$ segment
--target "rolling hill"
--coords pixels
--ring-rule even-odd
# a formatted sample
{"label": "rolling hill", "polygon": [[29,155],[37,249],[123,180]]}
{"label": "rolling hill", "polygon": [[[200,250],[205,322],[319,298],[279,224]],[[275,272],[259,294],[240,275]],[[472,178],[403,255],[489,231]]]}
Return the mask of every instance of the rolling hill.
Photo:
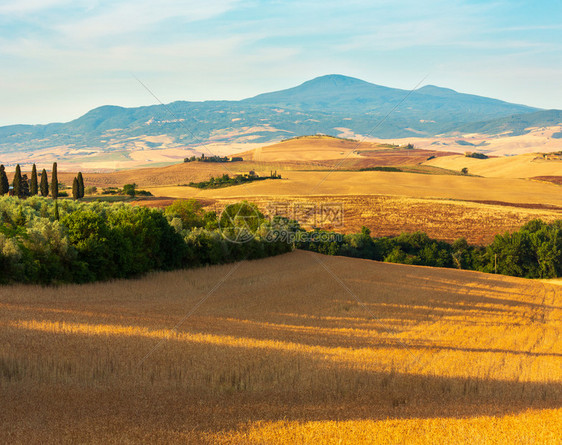
{"label": "rolling hill", "polygon": [[[524,133],[528,126],[555,125],[562,121],[561,112],[556,110],[543,110],[479,96],[459,93],[452,90],[429,85],[411,92],[377,85],[354,78],[338,75],[327,75],[305,82],[299,86],[238,101],[173,102],[169,104],[129,108],[114,106],[101,106],[70,122],[41,125],[16,125],[0,127],[0,157],[12,153],[21,154],[21,162],[39,153],[45,158],[73,161],[99,159],[108,162],[131,159],[131,153],[140,150],[147,153],[165,150],[180,150],[184,155],[203,150],[202,145],[244,143],[265,144],[296,136],[321,133],[338,136],[391,138],[429,136],[459,132]],[[174,152],[168,159],[172,162],[182,157]],[[147,164],[152,161],[147,154]]]}
{"label": "rolling hill", "polygon": [[554,154],[548,156],[536,154],[524,154],[516,156],[511,156],[497,157],[485,159],[477,159],[459,155],[437,158],[427,161],[425,164],[442,168],[460,171],[461,169],[466,167],[470,173],[477,175],[486,177],[507,178],[533,178],[537,176],[562,176],[562,157]]}

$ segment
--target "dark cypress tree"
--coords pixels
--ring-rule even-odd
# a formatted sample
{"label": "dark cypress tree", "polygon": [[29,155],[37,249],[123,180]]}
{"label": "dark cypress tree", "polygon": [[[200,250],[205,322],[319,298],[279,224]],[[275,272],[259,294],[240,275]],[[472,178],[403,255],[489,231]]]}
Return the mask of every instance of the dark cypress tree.
{"label": "dark cypress tree", "polygon": [[55,162],[54,161],[53,165],[51,183],[51,195],[55,201],[58,197],[58,182],[57,167],[57,163]]}
{"label": "dark cypress tree", "polygon": [[41,175],[40,189],[42,197],[47,197],[49,192],[49,187],[47,173],[45,169],[43,169]]}
{"label": "dark cypress tree", "polygon": [[19,197],[21,196],[21,183],[22,179],[21,174],[21,170],[19,164],[17,164],[15,171],[13,182],[13,195]]}
{"label": "dark cypress tree", "polygon": [[55,220],[59,220],[59,214],[58,201],[59,200],[55,199]]}
{"label": "dark cypress tree", "polygon": [[37,195],[38,193],[38,180],[36,166],[37,165],[33,164],[31,175],[30,188],[30,195]]}
{"label": "dark cypress tree", "polygon": [[30,191],[29,180],[26,174],[24,174],[21,178],[20,192],[20,196],[21,198],[25,198],[30,196]]}
{"label": "dark cypress tree", "polygon": [[9,182],[3,165],[0,165],[0,194],[4,195],[5,194],[9,192]]}
{"label": "dark cypress tree", "polygon": [[80,193],[79,188],[78,179],[75,177],[73,181],[72,192],[73,199],[76,200],[80,198]]}
{"label": "dark cypress tree", "polygon": [[77,180],[78,182],[78,192],[79,198],[83,198],[85,193],[83,176],[81,172],[78,172]]}

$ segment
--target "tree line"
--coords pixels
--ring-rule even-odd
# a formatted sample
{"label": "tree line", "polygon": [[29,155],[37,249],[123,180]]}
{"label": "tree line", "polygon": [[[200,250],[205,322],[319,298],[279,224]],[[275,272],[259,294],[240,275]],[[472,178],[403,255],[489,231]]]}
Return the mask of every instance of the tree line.
{"label": "tree line", "polygon": [[[134,206],[125,203],[85,202],[74,200],[53,200],[34,195],[24,200],[13,197],[0,197],[0,283],[16,282],[50,284],[75,282],[79,283],[137,276],[152,270],[170,270],[265,257],[290,251],[293,246],[281,240],[272,241],[266,237],[272,224],[252,204],[244,203],[257,215],[255,233],[249,242],[233,243],[224,237],[225,230],[234,230],[236,225],[245,224],[245,220],[223,220],[219,228],[219,216],[214,212],[205,211],[200,203],[194,200],[176,202],[163,210]],[[233,214],[239,213],[234,207]]]}
{"label": "tree line", "polygon": [[[52,198],[56,200],[59,195],[59,186],[57,168],[57,164],[55,161],[52,168],[50,187],[48,176],[45,169],[42,170],[39,181],[36,165],[32,165],[31,178],[28,178],[27,174],[22,174],[21,169],[19,164],[16,165],[12,185],[11,195],[21,198],[26,198],[31,196],[40,195],[46,198],[50,194]],[[73,179],[72,195],[75,200],[84,197],[84,181],[82,173],[78,171],[78,175]],[[0,165],[0,195],[10,194],[10,184],[5,169],[4,165]]]}
{"label": "tree line", "polygon": [[253,171],[251,171],[247,174],[238,174],[233,177],[231,177],[227,174],[217,177],[211,177],[208,181],[194,182],[190,182],[188,186],[203,189],[211,189],[227,187],[246,183],[268,179],[281,179],[281,175],[276,172],[271,171],[269,176],[260,176]]}
{"label": "tree line", "polygon": [[243,158],[238,156],[231,157],[225,156],[206,156],[202,153],[200,157],[193,156],[184,158],[184,163],[193,162],[207,162],[218,163],[235,162],[239,162],[243,161]]}
{"label": "tree line", "polygon": [[488,246],[470,246],[465,239],[461,238],[451,243],[430,238],[424,232],[404,233],[395,237],[372,238],[368,228],[363,228],[361,233],[338,236],[330,232],[323,232],[326,236],[315,236],[313,243],[311,236],[303,237],[304,241],[297,242],[297,247],[303,249],[330,255],[341,255],[397,263],[472,270],[528,278],[553,278],[562,276],[562,220],[547,223],[540,220],[533,220],[524,225],[520,230],[510,233],[498,234]]}
{"label": "tree line", "polygon": [[[208,211],[196,200],[179,200],[164,209],[151,209],[123,203],[85,202],[70,199],[61,201],[34,196],[24,199],[0,196],[0,283],[17,282],[49,284],[71,282],[87,282],[137,276],[152,270],[169,270],[261,258],[286,252],[298,248],[330,255],[339,255],[405,264],[464,269],[530,278],[552,278],[562,276],[562,220],[547,223],[540,220],[529,221],[517,232],[500,234],[487,246],[471,246],[462,238],[452,243],[432,239],[422,232],[406,233],[393,237],[374,238],[367,227],[357,234],[342,235],[331,232],[313,231],[307,232],[295,221],[280,217],[269,220],[252,204],[244,202],[233,205],[221,215]],[[243,243],[231,242],[230,233],[247,226],[251,215],[251,238]]]}

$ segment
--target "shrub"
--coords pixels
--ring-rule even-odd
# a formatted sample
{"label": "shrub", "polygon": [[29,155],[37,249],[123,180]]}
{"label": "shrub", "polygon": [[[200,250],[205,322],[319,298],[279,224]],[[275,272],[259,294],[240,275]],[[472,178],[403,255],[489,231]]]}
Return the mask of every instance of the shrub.
{"label": "shrub", "polygon": [[474,152],[466,152],[465,155],[465,157],[467,157],[479,159],[488,159],[488,156],[482,153]]}

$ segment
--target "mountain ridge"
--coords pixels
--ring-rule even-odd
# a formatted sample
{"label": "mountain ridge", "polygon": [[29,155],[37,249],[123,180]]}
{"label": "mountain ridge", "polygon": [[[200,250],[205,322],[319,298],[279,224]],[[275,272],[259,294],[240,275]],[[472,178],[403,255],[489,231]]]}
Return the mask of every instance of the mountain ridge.
{"label": "mountain ridge", "polygon": [[230,143],[235,142],[269,143],[289,137],[320,133],[338,136],[343,134],[384,138],[410,137],[485,131],[491,134],[512,131],[514,135],[526,132],[524,126],[540,126],[541,122],[559,123],[562,119],[560,110],[544,110],[485,97],[457,92],[449,88],[427,85],[411,92],[404,90],[378,85],[357,78],[336,74],[330,74],[309,80],[292,88],[261,94],[238,101],[175,101],[165,105],[152,105],[128,108],[115,105],[100,106],[69,122],[40,125],[15,125],[0,127],[0,153],[34,150],[62,146],[77,148],[95,148],[108,151],[129,149],[134,146],[135,139],[144,136],[169,136],[173,147],[191,147],[210,142]]}

